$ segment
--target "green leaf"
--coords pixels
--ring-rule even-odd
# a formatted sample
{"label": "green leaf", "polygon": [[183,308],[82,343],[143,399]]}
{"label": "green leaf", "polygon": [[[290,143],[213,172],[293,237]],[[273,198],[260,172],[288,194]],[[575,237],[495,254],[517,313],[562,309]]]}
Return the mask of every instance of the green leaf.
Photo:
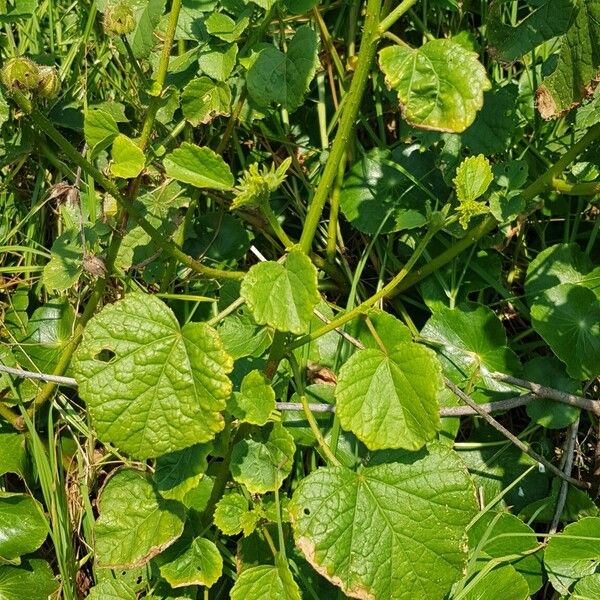
{"label": "green leaf", "polygon": [[205,25],[208,33],[227,42],[233,42],[237,40],[245,30],[249,23],[249,17],[245,16],[240,19],[237,23],[227,15],[223,13],[212,12],[205,21]]}
{"label": "green leaf", "polygon": [[557,357],[567,365],[567,371],[571,377],[580,380],[595,378],[600,372],[600,299],[589,289],[580,285],[562,284],[546,291],[538,297],[531,307],[532,324],[537,333],[546,341]]}
{"label": "green leaf", "polygon": [[552,73],[543,80],[536,93],[536,105],[542,117],[548,119],[560,116],[577,106],[588,96],[592,94],[597,84],[598,72],[600,65],[600,6],[596,0],[581,0],[576,3],[576,15],[565,36],[561,39],[560,50],[556,67]]}
{"label": "green leaf", "polygon": [[[578,387],[576,383],[566,375],[563,364],[553,357],[536,357],[523,366],[523,377],[527,380],[571,394],[577,393]],[[562,429],[573,423],[579,416],[581,410],[576,407],[544,398],[538,398],[527,404],[526,409],[528,416],[537,424],[549,429]]]}
{"label": "green leaf", "polygon": [[594,573],[596,574],[589,575],[579,580],[575,585],[572,596],[570,596],[571,600],[595,600],[600,597],[600,573]]}
{"label": "green leaf", "polygon": [[522,557],[510,561],[511,565],[523,576],[527,583],[528,589],[523,598],[536,593],[543,585],[542,551],[532,554],[524,554],[538,546],[536,535],[533,529],[517,517],[507,512],[499,513],[488,511],[480,516],[473,526],[469,530],[469,547],[475,552],[475,556],[485,564],[491,558],[499,558],[524,553]]}
{"label": "green leaf", "polygon": [[223,427],[224,423],[221,413],[231,392],[231,383],[226,374],[232,370],[232,360],[223,350],[217,333],[205,323],[190,322],[181,328],[170,309],[155,297],[145,294],[130,294],[126,298],[106,307],[89,322],[73,361],[73,374],[78,382],[80,396],[85,400],[99,438],[138,458],[154,457],[211,440]]}
{"label": "green leaf", "polygon": [[268,420],[271,414],[275,409],[275,392],[262,372],[257,370],[254,370],[245,376],[242,382],[240,392],[233,394],[228,407],[232,415],[241,421],[257,425],[264,425]]}
{"label": "green leaf", "polygon": [[135,591],[125,582],[116,579],[114,580],[105,580],[100,582],[90,589],[88,596],[87,595],[88,600],[136,600],[137,597]]}
{"label": "green leaf", "polygon": [[531,1],[527,2],[533,9],[517,23],[508,25],[503,22],[502,16],[505,11],[510,0],[497,0],[489,5],[489,11],[487,21],[488,50],[493,57],[506,62],[512,62],[530,52],[546,41],[563,34],[567,31],[572,21],[575,4],[574,0],[551,0]]}
{"label": "green leaf", "polygon": [[85,139],[90,149],[91,156],[97,156],[100,152],[108,147],[119,134],[118,126],[113,116],[105,110],[90,108],[85,112],[84,119],[84,131]]}
{"label": "green leaf", "polygon": [[184,536],[157,558],[161,576],[174,588],[192,585],[196,586],[200,585],[209,588],[220,578],[223,570],[223,560],[215,544],[206,538],[198,537],[188,540],[188,536]]}
{"label": "green leaf", "polygon": [[200,147],[185,141],[181,146],[165,157],[164,162],[167,176],[202,189],[230,190],[233,186],[234,179],[230,169],[223,158],[207,147]]}
{"label": "green leaf", "polygon": [[262,355],[271,343],[271,337],[268,328],[257,325],[245,311],[238,315],[232,315],[223,320],[218,330],[221,339],[226,352],[232,356],[234,360],[248,356],[258,357]]}
{"label": "green leaf", "polygon": [[[486,573],[475,581],[465,594],[460,596],[464,600],[496,600],[501,597],[504,600],[528,600],[530,597],[527,582],[523,576],[510,564],[505,564],[497,567]],[[484,567],[480,562],[477,567]],[[476,575],[481,574],[481,569]]]}
{"label": "green leaf", "polygon": [[299,589],[292,576],[287,565],[272,566],[268,565],[262,565],[244,570],[238,578],[231,591],[231,600],[300,600],[301,596]]}
{"label": "green leaf", "polygon": [[49,530],[48,524],[44,518],[42,506],[30,496],[18,494],[0,497],[0,565],[2,560],[11,561],[20,557],[25,554],[32,553],[40,547],[47,537]]}
{"label": "green leaf", "polygon": [[237,44],[227,44],[212,42],[213,41],[202,44],[198,51],[198,63],[200,68],[200,72],[215,80],[223,82],[227,80],[231,74],[236,63],[238,48]]}
{"label": "green leaf", "polygon": [[397,92],[403,116],[410,125],[421,128],[460,133],[472,124],[478,110],[483,106],[483,93],[491,88],[485,69],[478,60],[478,55],[447,39],[441,39],[428,42],[418,49],[398,45],[386,47],[379,52],[379,65],[385,76],[387,85]]}
{"label": "green leaf", "polygon": [[559,594],[568,594],[571,587],[578,579],[596,572],[600,563],[600,517],[588,517],[567,526],[562,533],[551,537],[544,554],[544,563],[549,580]]}
{"label": "green leaf", "polygon": [[384,233],[419,227],[426,224],[425,197],[432,199],[447,194],[447,189],[439,172],[435,167],[433,153],[422,154],[413,146],[404,146],[392,154],[385,150],[373,149],[352,166],[344,181],[340,194],[340,207],[347,220],[357,229],[365,233],[373,234],[379,232]]}
{"label": "green leaf", "polygon": [[379,349],[358,350],[341,368],[335,393],[337,414],[344,429],[352,431],[369,449],[402,448],[417,450],[434,438],[440,428],[438,396],[443,387],[440,367],[433,352],[429,349],[411,342],[401,342],[386,353]]}
{"label": "green leaf", "polygon": [[318,5],[320,0],[285,0],[284,2],[290,13],[300,15],[309,12],[313,8]]}
{"label": "green leaf", "polygon": [[[56,298],[35,310],[28,321],[26,335],[20,339],[20,350],[17,356],[23,366],[30,368],[32,362],[40,372],[47,373],[53,371],[65,345],[69,342],[72,334],[75,320],[75,313],[67,298]],[[28,358],[21,359],[21,351]]]}
{"label": "green leaf", "polygon": [[285,479],[291,472],[295,450],[295,445],[293,439],[283,426],[278,423],[273,424],[255,432],[252,436],[236,443],[233,449],[230,468],[234,480],[245,485],[251,494],[261,494],[279,489]]}
{"label": "green leaf", "polygon": [[466,228],[471,218],[476,215],[481,214],[485,214],[489,210],[485,203],[475,201],[486,192],[493,180],[493,176],[491,166],[488,160],[482,155],[467,157],[459,166],[453,182],[456,188],[456,193],[459,204],[457,210],[460,215],[460,223]]}
{"label": "green leaf", "polygon": [[584,285],[593,289],[598,289],[597,295],[600,296],[600,269],[594,269],[594,265],[590,258],[575,244],[556,244],[545,249],[534,258],[529,265],[525,282],[525,290],[530,304],[534,303],[536,298],[545,291],[558,285],[567,283]]}
{"label": "green leaf", "polygon": [[233,492],[224,495],[219,501],[216,506],[214,514],[214,524],[226,535],[237,535],[243,530],[243,518],[249,511],[248,501],[241,493]]}
{"label": "green leaf", "polygon": [[63,291],[69,289],[78,281],[83,269],[83,258],[82,235],[80,229],[68,229],[55,240],[51,249],[51,257],[49,262],[45,265],[43,273],[43,281],[45,286],[52,291]]}
{"label": "green leaf", "polygon": [[182,501],[188,492],[196,488],[207,469],[207,457],[212,448],[210,444],[197,444],[188,448],[172,453],[159,456],[156,462],[153,479],[159,494],[164,498]]}
{"label": "green leaf", "polygon": [[436,348],[444,369],[444,373],[454,381],[462,382],[469,380],[476,382],[472,378],[474,372],[478,372],[481,379],[479,384],[490,390],[511,391],[509,387],[490,378],[488,373],[496,371],[507,373],[519,372],[520,367],[517,357],[507,346],[506,333],[501,322],[491,309],[477,304],[464,304],[454,309],[444,308],[437,310],[427,322],[421,332],[423,337],[439,344]]}
{"label": "green leaf", "polygon": [[132,568],[143,565],[170,545],[182,534],[184,522],[184,508],[181,504],[161,498],[151,480],[145,473],[132,469],[122,469],[110,478],[102,490],[99,500],[99,509],[100,515],[95,524],[96,558],[99,566],[115,568]]}
{"label": "green leaf", "polygon": [[222,82],[215,82],[207,77],[201,77],[191,81],[184,89],[181,99],[182,110],[185,117],[192,125],[197,126],[201,124],[208,124],[217,117],[223,115],[229,115],[231,102],[231,91],[228,85]]}
{"label": "green leaf", "polygon": [[497,88],[484,94],[483,108],[478,113],[472,125],[467,128],[461,136],[462,143],[469,147],[473,154],[479,154],[490,155],[503,152],[509,147],[511,138],[518,130],[518,120],[516,114],[518,91],[517,85],[510,84],[503,87]]}
{"label": "green leaf", "polygon": [[110,169],[113,176],[127,179],[136,177],[143,171],[145,164],[145,157],[143,151],[131,139],[124,135],[120,134],[115,138],[112,147],[112,161]]}
{"label": "green leaf", "polygon": [[300,250],[292,250],[283,264],[269,260],[252,266],[244,278],[240,293],[246,302],[257,324],[265,324],[281,331],[302,334],[308,332],[313,310],[320,299],[317,287],[317,271],[308,257]]}
{"label": "green leaf", "polygon": [[14,431],[11,426],[4,427],[0,424],[0,476],[10,472],[18,475],[24,479],[28,471],[28,456],[26,448],[26,440],[25,435]]}
{"label": "green leaf", "polygon": [[59,582],[55,578],[50,566],[45,560],[33,559],[24,562],[21,567],[7,566],[0,566],[0,598],[3,600],[24,600],[24,590],[26,590],[27,596],[27,600],[47,600],[55,593],[59,586]]}
{"label": "green leaf", "polygon": [[1,90],[0,91],[0,127],[9,120],[10,116],[10,108]]}
{"label": "green leaf", "polygon": [[127,36],[135,57],[139,59],[143,59],[148,57],[156,44],[157,39],[154,30],[158,25],[165,8],[166,0],[150,0],[140,3],[140,7],[135,11],[136,27],[131,34]]}
{"label": "green leaf", "polygon": [[[294,494],[290,508],[296,543],[316,570],[352,597],[397,600],[424,598],[435,600],[444,598],[466,565],[465,528],[477,510],[473,485],[463,464],[455,453],[439,444],[435,443],[417,453],[396,452],[394,461],[360,469],[358,474],[344,467],[319,468],[301,481]],[[435,577],[431,575],[435,564]]]}
{"label": "green leaf", "polygon": [[269,46],[261,50],[258,57],[248,71],[246,80],[248,92],[253,101],[261,107],[265,107],[274,104],[279,104],[288,111],[292,112],[302,105],[304,96],[316,72],[317,64],[318,36],[308,25],[299,28],[289,44],[285,54],[273,46]]}

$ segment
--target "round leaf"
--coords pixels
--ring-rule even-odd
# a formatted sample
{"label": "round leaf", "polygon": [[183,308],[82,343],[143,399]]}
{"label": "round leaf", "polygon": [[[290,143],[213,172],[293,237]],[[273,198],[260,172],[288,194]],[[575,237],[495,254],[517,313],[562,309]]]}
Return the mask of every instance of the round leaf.
{"label": "round leaf", "polygon": [[191,81],[184,89],[181,100],[183,113],[186,119],[195,126],[202,124],[207,124],[220,115],[229,115],[231,100],[231,91],[228,85],[222,82],[215,82],[207,77],[201,77]]}
{"label": "round leaf", "polygon": [[103,489],[99,501],[100,515],[95,525],[96,555],[99,566],[115,568],[132,568],[143,565],[174,542],[183,533],[184,515],[184,508],[181,504],[161,498],[148,476],[139,470],[123,469],[111,477]]}
{"label": "round leaf", "polygon": [[49,529],[41,507],[38,502],[28,495],[13,495],[5,497],[0,497],[0,558],[9,561],[16,559],[25,554],[31,553],[39,548],[47,537]]}
{"label": "round leaf", "polygon": [[297,585],[293,579],[291,574],[286,566],[279,566],[261,565],[261,566],[249,568],[242,572],[231,591],[231,600],[300,600],[301,596]]}
{"label": "round leaf", "polygon": [[530,597],[528,585],[524,577],[510,564],[505,564],[495,568],[478,578],[461,598],[464,600],[496,600],[501,597],[504,600],[528,600]]}
{"label": "round leaf", "polygon": [[444,598],[464,568],[466,560],[465,528],[477,510],[474,488],[465,467],[454,452],[436,443],[418,453],[397,452],[397,461],[364,468],[357,473],[343,467],[319,468],[301,482],[294,494],[290,508],[296,543],[316,570],[352,597],[397,600],[420,598],[435,600]]}
{"label": "round leaf", "polygon": [[248,500],[241,494],[234,492],[233,493],[225,494],[217,504],[214,513],[214,523],[225,535],[236,535],[243,530],[242,517],[249,512]]}
{"label": "round leaf", "polygon": [[299,334],[306,333],[309,329],[313,310],[320,299],[317,287],[317,271],[307,256],[299,250],[294,250],[289,253],[284,264],[272,261],[263,262],[253,266],[246,275],[242,283],[240,294],[246,301],[257,324],[266,324],[281,331]]}
{"label": "round leaf", "polygon": [[427,442],[434,438],[440,427],[439,408],[437,395],[443,388],[440,366],[431,350],[411,342],[402,342],[387,354],[378,349],[367,349],[356,352],[340,370],[336,389],[337,413],[343,428],[351,431],[371,450],[394,448],[419,449]]}
{"label": "round leaf", "polygon": [[260,430],[252,437],[242,440],[234,446],[231,459],[231,472],[235,481],[244,484],[251,494],[260,494],[277,490],[292,470],[295,445],[291,436],[282,425],[275,423],[271,427]]}
{"label": "round leaf", "polygon": [[568,594],[571,587],[576,580],[596,572],[600,563],[600,517],[587,517],[564,528],[563,535],[559,534],[551,537],[544,555],[544,562],[549,579],[556,590],[561,594]]}
{"label": "round leaf", "polygon": [[231,383],[226,374],[232,370],[232,360],[223,350],[217,333],[204,323],[189,323],[181,328],[171,310],[157,298],[146,294],[133,294],[103,310],[89,322],[73,362],[73,373],[78,382],[80,395],[86,402],[99,438],[103,441],[113,443],[124,451],[138,458],[154,457],[211,440],[223,427],[224,422],[221,413],[231,392]]}
{"label": "round leaf", "polygon": [[567,365],[567,371],[571,377],[580,380],[595,378],[600,372],[600,301],[590,289],[580,285],[562,284],[546,291],[539,296],[531,308],[532,326],[547,343],[559,359]]}
{"label": "round leaf", "polygon": [[379,52],[380,67],[385,76],[387,85],[398,93],[403,116],[409,124],[419,128],[460,133],[473,123],[477,112],[483,106],[483,93],[491,88],[485,69],[478,60],[478,55],[447,39],[431,40],[418,49],[398,45],[386,47]]}

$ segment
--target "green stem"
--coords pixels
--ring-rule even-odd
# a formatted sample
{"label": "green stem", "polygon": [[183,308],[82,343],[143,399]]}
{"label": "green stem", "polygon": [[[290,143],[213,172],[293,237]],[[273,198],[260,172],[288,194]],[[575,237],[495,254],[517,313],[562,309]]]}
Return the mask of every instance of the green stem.
{"label": "green stem", "polygon": [[552,188],[561,194],[577,196],[591,196],[600,194],[600,182],[596,181],[592,182],[570,183],[561,179],[554,178],[552,181]]}
{"label": "green stem", "polygon": [[360,315],[364,313],[380,300],[392,294],[405,278],[417,261],[437,231],[431,228],[424,236],[418,244],[410,258],[395,277],[375,294],[353,309],[334,319],[324,326],[297,340],[288,346],[288,350],[294,349],[317,339],[323,335],[340,327]]}
{"label": "green stem", "polygon": [[379,32],[382,33],[386,32],[395,22],[416,4],[418,0],[403,0],[400,5],[399,5],[383,19],[379,25]]}
{"label": "green stem", "polygon": [[167,24],[161,57],[154,84],[156,95],[151,99],[141,133],[139,145],[144,150],[149,140],[152,133],[156,116],[161,104],[161,97],[168,72],[168,69],[172,47],[182,4],[182,0],[173,0],[169,20]]}
{"label": "green stem", "polygon": [[283,245],[286,250],[290,249],[295,244],[293,242],[282,228],[274,212],[268,203],[264,203],[260,208],[263,214],[276,235]]}
{"label": "green stem", "polygon": [[326,253],[327,261],[334,265],[337,248],[337,243],[338,221],[340,205],[340,194],[345,172],[346,159],[346,155],[344,155],[339,165],[337,178],[335,184],[330,200],[330,207]]}
{"label": "green stem", "polygon": [[356,70],[351,83],[350,88],[344,99],[345,103],[339,126],[324,170],[307,213],[300,241],[300,245],[305,253],[309,253],[315,236],[330,189],[337,175],[340,163],[346,151],[353,130],[374,58],[379,38],[379,16],[381,5],[381,0],[367,0],[366,16]]}

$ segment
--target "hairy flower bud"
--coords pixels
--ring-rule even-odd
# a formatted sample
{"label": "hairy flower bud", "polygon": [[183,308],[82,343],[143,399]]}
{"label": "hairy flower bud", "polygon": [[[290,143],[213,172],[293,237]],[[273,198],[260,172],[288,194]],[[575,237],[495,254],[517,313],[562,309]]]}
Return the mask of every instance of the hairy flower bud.
{"label": "hairy flower bud", "polygon": [[108,7],[104,15],[104,19],[103,23],[104,29],[108,34],[116,35],[120,36],[130,34],[135,28],[135,20],[133,10],[128,4],[122,2],[110,7]]}
{"label": "hairy flower bud", "polygon": [[53,67],[42,66],[39,69],[40,80],[37,89],[39,96],[43,98],[52,98],[58,93],[60,86],[60,81],[57,69]]}
{"label": "hairy flower bud", "polygon": [[30,91],[34,90],[38,87],[40,80],[40,71],[38,65],[29,59],[22,57],[13,57],[6,61],[1,72],[1,78],[3,83],[8,89],[13,90]]}

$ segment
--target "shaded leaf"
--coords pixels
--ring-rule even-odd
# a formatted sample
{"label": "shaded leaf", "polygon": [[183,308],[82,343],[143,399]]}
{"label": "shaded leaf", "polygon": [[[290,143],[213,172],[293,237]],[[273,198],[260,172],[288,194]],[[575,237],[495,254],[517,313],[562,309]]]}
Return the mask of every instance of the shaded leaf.
{"label": "shaded leaf", "polygon": [[33,552],[39,548],[45,540],[49,531],[49,526],[44,517],[41,505],[33,497],[26,495],[17,494],[0,497],[0,565],[2,560],[11,561],[22,556]]}
{"label": "shaded leaf", "polygon": [[25,589],[27,592],[27,600],[47,600],[55,593],[59,586],[59,582],[55,578],[50,566],[45,560],[32,559],[24,561],[20,567],[8,566],[0,566],[0,597],[3,600],[24,600],[23,594]]}

